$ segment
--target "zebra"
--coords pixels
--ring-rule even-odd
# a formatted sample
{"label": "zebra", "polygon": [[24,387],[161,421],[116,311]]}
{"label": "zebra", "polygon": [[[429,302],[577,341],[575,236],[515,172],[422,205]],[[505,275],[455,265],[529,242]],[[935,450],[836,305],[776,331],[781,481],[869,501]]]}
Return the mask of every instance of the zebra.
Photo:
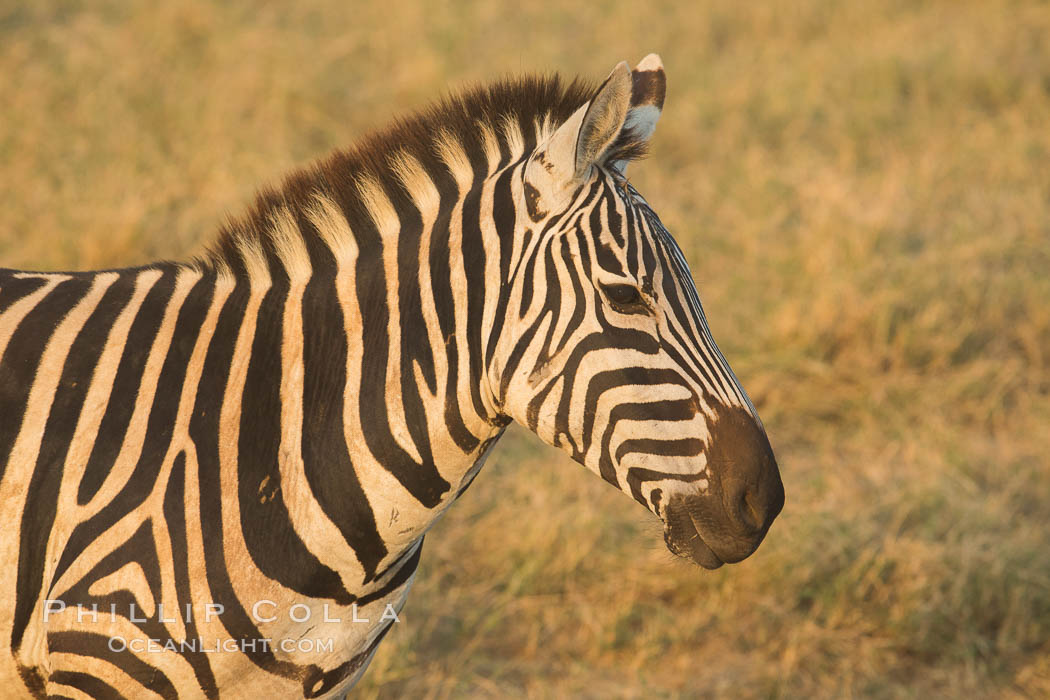
{"label": "zebra", "polygon": [[342,697],[362,675],[382,638],[399,619],[428,528],[470,486],[505,427],[516,421],[649,509],[663,522],[666,546],[708,570],[751,555],[784,505],[784,488],[764,426],[711,335],[685,256],[651,208],[626,178],[627,165],[644,154],[662,110],[667,80],[659,57],[651,53],[633,69],[621,61],[600,85],[550,76],[509,79],[461,91],[287,177],[279,187],[263,190],[247,213],[227,223],[205,252],[187,261],[92,272],[0,272],[0,518],[4,524],[0,632],[10,643],[0,665],[5,697]]}

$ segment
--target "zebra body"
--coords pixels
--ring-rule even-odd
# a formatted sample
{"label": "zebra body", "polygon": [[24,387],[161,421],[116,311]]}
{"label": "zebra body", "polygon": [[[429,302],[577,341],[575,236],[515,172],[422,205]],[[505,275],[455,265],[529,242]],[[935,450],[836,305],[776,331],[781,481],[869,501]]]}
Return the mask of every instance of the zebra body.
{"label": "zebra body", "polygon": [[208,253],[195,261],[91,273],[0,272],[0,518],[4,524],[0,632],[12,641],[0,659],[0,678],[13,697],[339,697],[352,687],[405,602],[427,529],[469,484],[510,419],[518,421],[662,517],[668,547],[709,568],[741,559],[755,549],[784,501],[780,477],[756,413],[710,337],[684,257],[643,199],[623,178],[626,165],[648,142],[663,102],[664,76],[658,57],[649,56],[633,71],[621,63],[598,90],[544,79],[500,84],[455,98],[288,179],[281,190],[265,192],[247,217],[229,225]]}

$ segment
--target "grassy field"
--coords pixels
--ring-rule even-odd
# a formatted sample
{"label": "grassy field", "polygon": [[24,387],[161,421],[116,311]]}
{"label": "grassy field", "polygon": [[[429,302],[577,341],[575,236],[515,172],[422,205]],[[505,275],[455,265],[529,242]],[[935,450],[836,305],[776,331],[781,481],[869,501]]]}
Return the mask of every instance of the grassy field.
{"label": "grassy field", "polygon": [[659,51],[668,71],[668,99],[651,154],[631,175],[688,254],[716,337],[761,412],[781,464],[788,505],[754,556],[713,573],[692,568],[667,554],[655,518],[522,430],[511,431],[471,492],[428,537],[422,569],[403,616],[356,693],[362,697],[685,697],[978,697],[1050,697],[1050,108],[1050,3],[941,1],[748,3],[569,1],[548,8],[458,3],[267,2],[0,0],[0,260],[5,267],[54,268],[117,266],[191,254],[248,201],[256,187],[450,88],[528,69],[603,77],[617,61]]}

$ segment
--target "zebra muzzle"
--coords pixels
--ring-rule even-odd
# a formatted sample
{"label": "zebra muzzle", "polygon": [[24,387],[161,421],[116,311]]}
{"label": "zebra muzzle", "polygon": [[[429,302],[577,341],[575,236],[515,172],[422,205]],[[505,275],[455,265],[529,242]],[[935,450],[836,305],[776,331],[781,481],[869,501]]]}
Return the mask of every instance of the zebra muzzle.
{"label": "zebra muzzle", "polygon": [[706,470],[709,478],[706,489],[678,494],[668,502],[663,514],[665,522],[665,541],[671,551],[709,569],[744,559],[759,546],[784,504],[784,488],[773,452],[764,431],[751,416],[740,410],[724,411],[713,427],[711,439],[705,452],[708,459]]}
{"label": "zebra muzzle", "polygon": [[726,563],[734,563],[742,560],[754,552],[766,534],[767,527],[753,528],[747,518],[743,522],[725,509],[717,493],[714,498],[704,495],[681,498],[668,504],[665,513],[664,541],[672,553],[689,559],[707,569],[715,569]]}

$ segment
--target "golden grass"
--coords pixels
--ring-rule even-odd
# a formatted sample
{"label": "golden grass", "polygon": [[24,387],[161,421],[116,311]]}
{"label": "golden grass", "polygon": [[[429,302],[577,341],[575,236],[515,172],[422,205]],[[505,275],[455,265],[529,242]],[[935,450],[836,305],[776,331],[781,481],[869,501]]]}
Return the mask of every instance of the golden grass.
{"label": "golden grass", "polygon": [[750,560],[709,574],[670,559],[656,523],[635,505],[521,431],[511,433],[473,489],[428,538],[423,566],[403,617],[357,691],[361,697],[1045,697],[1050,695],[1050,121],[1050,12],[1045,2],[798,2],[794,3],[566,2],[556,8],[482,3],[226,3],[39,0],[0,8],[0,74],[6,76],[0,140],[0,251],[7,266],[46,268],[117,266],[192,252],[263,183],[450,87],[522,70],[559,70],[602,78],[615,62],[661,52],[670,78],[667,104],[650,160],[632,167],[632,176],[689,255],[716,336],[763,415],[782,467],[789,501],[765,543]]}

